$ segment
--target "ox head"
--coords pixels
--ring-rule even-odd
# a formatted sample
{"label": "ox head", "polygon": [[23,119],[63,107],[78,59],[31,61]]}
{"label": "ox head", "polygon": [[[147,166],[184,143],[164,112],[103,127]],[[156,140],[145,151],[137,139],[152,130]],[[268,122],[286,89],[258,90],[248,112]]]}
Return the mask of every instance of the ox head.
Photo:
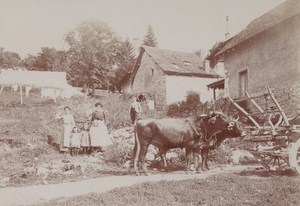
{"label": "ox head", "polygon": [[236,117],[238,118],[233,118],[232,116],[228,116],[226,115],[221,111],[220,113],[223,117],[228,123],[228,131],[226,132],[228,135],[228,137],[242,137],[247,135],[247,133],[242,126],[242,124],[243,123],[239,122],[239,116]]}
{"label": "ox head", "polygon": [[237,120],[239,120],[239,117],[235,119],[233,117],[229,116],[228,116],[222,112],[213,112],[209,117],[209,118],[207,121],[210,126],[209,126],[211,129],[211,131],[222,131],[227,133],[228,137],[237,137],[244,136],[247,134],[245,130],[243,130],[241,123]]}

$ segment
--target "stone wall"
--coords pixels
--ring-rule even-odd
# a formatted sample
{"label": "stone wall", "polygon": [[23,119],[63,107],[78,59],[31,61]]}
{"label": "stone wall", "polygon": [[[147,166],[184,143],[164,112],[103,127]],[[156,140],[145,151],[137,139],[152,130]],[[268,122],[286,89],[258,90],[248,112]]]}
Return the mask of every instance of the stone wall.
{"label": "stone wall", "polygon": [[[140,66],[135,76],[134,81],[132,85],[132,92],[135,93],[139,93],[144,92],[150,96],[147,98],[151,98],[154,102],[155,106],[155,110],[159,113],[160,112],[165,112],[166,108],[165,106],[166,104],[166,80],[165,75],[161,68],[157,65],[149,55],[147,52],[144,52],[143,57],[142,57]],[[147,106],[146,104],[142,104],[144,111],[152,112],[145,106]],[[153,114],[148,114],[148,116],[153,116]]]}
{"label": "stone wall", "polygon": [[231,97],[238,98],[239,82],[239,72],[247,70],[248,76],[248,90],[250,94],[255,95],[267,92],[266,87],[268,85],[270,86],[273,92],[287,114],[292,114],[300,111],[300,29],[300,17],[299,15],[256,36],[250,40],[240,45],[233,51],[231,51],[225,54],[225,68],[228,72],[226,77],[229,78],[229,93]]}

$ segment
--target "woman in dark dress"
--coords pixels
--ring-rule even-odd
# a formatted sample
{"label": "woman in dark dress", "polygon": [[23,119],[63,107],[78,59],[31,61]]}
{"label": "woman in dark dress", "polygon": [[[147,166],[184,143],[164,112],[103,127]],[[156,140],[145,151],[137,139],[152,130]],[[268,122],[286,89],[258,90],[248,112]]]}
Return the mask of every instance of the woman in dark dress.
{"label": "woman in dark dress", "polygon": [[89,131],[91,147],[95,149],[95,148],[99,148],[104,149],[102,148],[112,144],[112,142],[109,136],[106,124],[106,116],[102,105],[100,102],[95,104],[95,110],[92,114],[91,120],[92,122],[92,124]]}

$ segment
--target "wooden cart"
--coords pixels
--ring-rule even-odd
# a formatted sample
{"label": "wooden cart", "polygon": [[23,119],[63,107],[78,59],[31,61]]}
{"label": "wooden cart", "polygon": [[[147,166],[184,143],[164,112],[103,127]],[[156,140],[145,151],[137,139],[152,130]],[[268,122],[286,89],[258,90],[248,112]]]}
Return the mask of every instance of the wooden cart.
{"label": "wooden cart", "polygon": [[[233,105],[249,119],[253,125],[246,128],[249,134],[244,139],[245,141],[258,142],[264,142],[264,146],[257,144],[257,147],[250,151],[254,154],[259,155],[261,163],[267,170],[276,170],[285,167],[293,168],[300,175],[300,125],[293,124],[297,118],[297,116],[292,119],[288,119],[282,108],[276,99],[269,86],[267,87],[268,93],[255,97],[251,97],[246,91],[246,97],[243,101],[247,100],[255,108],[255,112],[248,112],[237,103],[242,100],[234,100],[229,97],[229,98]],[[264,110],[258,104],[255,99],[262,97],[262,96],[270,101],[273,105]],[[255,117],[259,117],[262,121],[258,121]]]}

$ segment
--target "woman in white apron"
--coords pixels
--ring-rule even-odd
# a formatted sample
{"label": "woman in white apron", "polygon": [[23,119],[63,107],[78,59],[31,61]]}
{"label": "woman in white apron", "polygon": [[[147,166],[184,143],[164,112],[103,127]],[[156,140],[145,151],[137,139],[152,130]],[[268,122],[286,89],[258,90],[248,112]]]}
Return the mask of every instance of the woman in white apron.
{"label": "woman in white apron", "polygon": [[56,120],[57,119],[61,119],[63,120],[64,128],[64,134],[62,140],[61,138],[60,151],[63,152],[68,152],[68,148],[70,147],[70,139],[71,133],[73,129],[75,126],[75,122],[74,117],[71,113],[71,111],[69,107],[67,105],[64,109],[64,113],[61,113],[61,112],[55,115]]}
{"label": "woman in white apron", "polygon": [[112,142],[109,136],[106,124],[106,119],[105,112],[104,112],[102,104],[100,102],[95,104],[95,111],[92,113],[91,118],[92,124],[90,128],[89,135],[90,133],[90,141],[92,149],[99,149],[103,150],[103,148],[112,144]]}

